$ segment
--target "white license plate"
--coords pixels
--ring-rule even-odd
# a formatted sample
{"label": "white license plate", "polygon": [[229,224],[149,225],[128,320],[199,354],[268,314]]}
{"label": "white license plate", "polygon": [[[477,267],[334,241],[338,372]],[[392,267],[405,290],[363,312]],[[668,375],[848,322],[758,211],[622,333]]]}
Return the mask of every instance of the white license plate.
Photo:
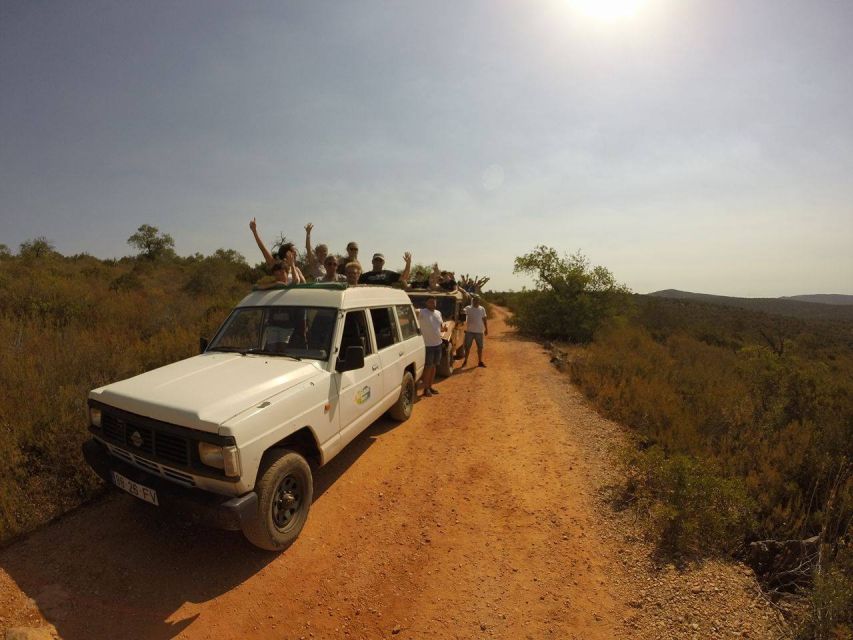
{"label": "white license plate", "polygon": [[155,490],[135,482],[112,470],[112,476],[114,484],[121,489],[134,496],[149,503],[159,506],[157,494]]}

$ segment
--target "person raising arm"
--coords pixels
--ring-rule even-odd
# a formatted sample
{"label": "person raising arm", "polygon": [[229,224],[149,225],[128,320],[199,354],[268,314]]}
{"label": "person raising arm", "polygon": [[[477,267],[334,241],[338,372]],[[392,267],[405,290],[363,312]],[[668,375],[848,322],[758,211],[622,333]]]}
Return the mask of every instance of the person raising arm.
{"label": "person raising arm", "polygon": [[263,242],[258,234],[256,220],[254,217],[249,223],[249,227],[253,234],[256,242],[260,250],[263,255],[268,267],[272,267],[276,261]]}

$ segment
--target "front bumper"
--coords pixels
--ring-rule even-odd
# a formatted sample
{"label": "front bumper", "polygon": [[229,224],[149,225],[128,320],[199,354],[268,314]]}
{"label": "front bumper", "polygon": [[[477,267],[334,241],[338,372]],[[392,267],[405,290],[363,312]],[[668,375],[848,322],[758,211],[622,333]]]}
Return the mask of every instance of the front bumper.
{"label": "front bumper", "polygon": [[180,486],[148,473],[110,455],[104,444],[93,438],[83,444],[82,450],[85,459],[94,471],[110,486],[114,486],[111,474],[113,470],[129,479],[155,490],[159,501],[159,508],[190,519],[200,524],[228,530],[239,530],[249,521],[257,517],[257,496],[254,491],[238,497],[224,496],[206,491]]}

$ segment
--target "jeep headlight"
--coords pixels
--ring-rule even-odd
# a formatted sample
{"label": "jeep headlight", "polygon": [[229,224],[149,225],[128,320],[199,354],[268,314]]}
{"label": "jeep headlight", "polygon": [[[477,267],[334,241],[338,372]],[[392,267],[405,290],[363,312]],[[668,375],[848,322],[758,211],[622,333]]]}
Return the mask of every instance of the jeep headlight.
{"label": "jeep headlight", "polygon": [[206,465],[223,470],[226,476],[233,477],[240,477],[241,470],[238,447],[234,446],[228,446],[224,447],[204,442],[198,442],[199,454],[201,462]]}
{"label": "jeep headlight", "polygon": [[89,406],[89,412],[90,424],[97,428],[101,428],[101,424],[102,412],[99,407]]}

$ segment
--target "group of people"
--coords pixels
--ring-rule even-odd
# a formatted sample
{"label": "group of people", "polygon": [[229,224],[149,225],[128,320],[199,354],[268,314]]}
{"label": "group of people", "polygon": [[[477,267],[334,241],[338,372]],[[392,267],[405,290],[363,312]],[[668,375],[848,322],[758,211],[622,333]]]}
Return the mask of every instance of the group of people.
{"label": "group of people", "polygon": [[[346,256],[340,260],[330,253],[326,244],[311,245],[312,222],[305,225],[305,272],[297,265],[297,252],[293,242],[282,243],[274,255],[269,251],[258,233],[256,219],[249,221],[249,227],[275,281],[267,286],[299,284],[309,282],[384,285],[402,283],[407,286],[437,291],[454,291],[461,288],[470,294],[472,303],[464,308],[467,318],[464,344],[465,358],[461,367],[466,367],[472,345],[477,345],[478,367],[483,367],[484,336],[488,334],[486,311],[481,305],[478,293],[489,278],[462,276],[458,283],[453,272],[442,271],[436,262],[429,273],[418,272],[410,283],[412,257],[410,252],[404,252],[404,270],[400,272],[385,269],[385,256],[381,253],[373,253],[370,271],[363,271],[358,258],[359,248],[357,242],[351,241],[346,245]],[[422,379],[425,398],[439,393],[433,386],[436,371],[442,356],[442,333],[448,330],[434,296],[425,300],[425,307],[418,310],[422,335],[426,346],[425,368]]]}
{"label": "group of people", "polygon": [[313,224],[309,222],[305,227],[306,234],[305,249],[305,273],[297,263],[297,253],[294,242],[286,242],[280,245],[274,255],[269,251],[258,233],[256,220],[253,218],[249,223],[250,229],[271,273],[277,279],[268,286],[280,284],[298,284],[310,282],[320,282],[345,283],[349,285],[365,284],[390,285],[399,282],[407,283],[410,276],[412,255],[406,251],[403,256],[405,267],[402,273],[385,269],[385,256],[381,253],[375,253],[372,258],[370,271],[364,271],[358,258],[359,248],[357,242],[351,241],[346,245],[346,256],[340,260],[330,253],[325,243],[312,248],[311,235]]}
{"label": "group of people", "polygon": [[[426,299],[424,307],[418,310],[419,322],[426,349],[424,371],[422,376],[423,388],[423,397],[430,397],[439,393],[433,386],[436,370],[441,360],[443,347],[442,333],[448,329],[440,312],[437,308],[437,300],[433,295]],[[488,334],[487,316],[485,308],[480,305],[480,296],[474,293],[471,297],[471,304],[464,309],[467,319],[464,340],[464,349],[465,355],[462,368],[466,367],[473,344],[477,344],[478,367],[486,367],[483,357],[484,347],[484,336]]]}
{"label": "group of people", "polygon": [[400,272],[385,269],[385,256],[381,253],[374,253],[371,260],[371,270],[364,272],[358,258],[359,248],[357,242],[351,241],[346,245],[346,256],[340,260],[330,253],[326,244],[312,246],[311,235],[313,224],[309,222],[306,226],[304,273],[297,262],[297,251],[294,243],[286,242],[280,245],[274,256],[268,249],[258,233],[256,219],[249,221],[249,227],[275,281],[266,286],[299,284],[310,282],[336,282],[351,285],[363,284],[380,285],[392,285],[401,282],[404,286],[439,291],[454,291],[461,288],[470,294],[479,292],[488,279],[469,278],[466,274],[458,283],[453,272],[441,270],[435,262],[430,273],[417,272],[412,279],[412,255],[408,251],[403,254],[404,270]]}

